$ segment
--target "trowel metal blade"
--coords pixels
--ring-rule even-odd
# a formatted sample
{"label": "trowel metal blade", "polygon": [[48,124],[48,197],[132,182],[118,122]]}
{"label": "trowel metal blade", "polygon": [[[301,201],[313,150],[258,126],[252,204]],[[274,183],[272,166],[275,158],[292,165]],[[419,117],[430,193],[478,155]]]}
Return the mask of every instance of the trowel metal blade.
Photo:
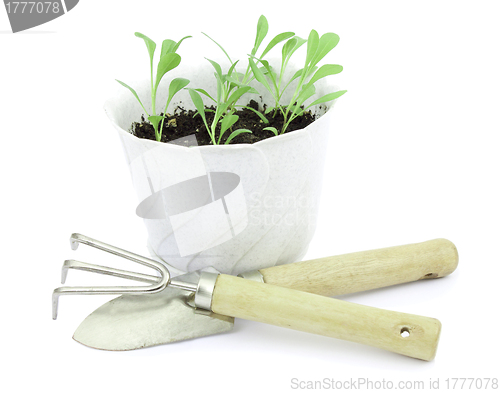
{"label": "trowel metal blade", "polygon": [[[138,349],[230,331],[234,324],[234,318],[218,315],[213,313],[196,310],[193,305],[193,294],[183,290],[168,287],[157,294],[137,295],[123,295],[104,304],[88,316],[80,325],[75,332],[73,337],[77,342],[96,349],[120,351]],[[193,272],[175,278],[188,282],[197,282],[200,272]]]}

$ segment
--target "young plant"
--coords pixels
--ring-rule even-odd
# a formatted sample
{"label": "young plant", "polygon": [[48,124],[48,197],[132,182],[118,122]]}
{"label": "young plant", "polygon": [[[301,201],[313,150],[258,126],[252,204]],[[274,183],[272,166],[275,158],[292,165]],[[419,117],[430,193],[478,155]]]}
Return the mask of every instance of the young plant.
{"label": "young plant", "polygon": [[[220,48],[229,61],[230,67],[227,74],[222,74],[222,68],[217,62],[207,59],[215,69],[215,76],[217,80],[217,95],[214,99],[209,93],[202,89],[189,89],[190,96],[198,112],[202,117],[205,125],[214,145],[220,143],[225,132],[229,129],[238,121],[239,117],[234,114],[236,108],[245,108],[252,111],[258,115],[265,124],[269,123],[268,119],[260,112],[248,106],[242,105],[237,105],[237,100],[246,93],[253,94],[258,94],[257,90],[247,85],[254,79],[249,62],[245,74],[240,73],[236,71],[236,66],[239,61],[233,62],[231,58],[225,50],[220,44],[205,33],[204,34]],[[260,47],[268,32],[268,22],[265,16],[262,14],[258,21],[256,35],[251,54],[255,55]],[[273,38],[262,52],[259,58],[262,58],[273,48],[281,42],[294,36],[294,32],[285,32],[277,35]],[[216,108],[214,118],[209,126],[207,122],[203,102],[199,93],[203,94],[213,101]],[[224,144],[228,144],[233,138],[242,133],[251,133],[251,131],[246,129],[238,129],[232,132]],[[216,128],[220,122],[221,130],[217,139]]]}
{"label": "young plant", "polygon": [[155,42],[143,34],[136,32],[135,36],[144,40],[147,48],[150,60],[151,97],[152,111],[150,115],[142,103],[137,93],[133,88],[121,81],[116,81],[128,89],[129,89],[138,101],[145,112],[155,131],[155,136],[157,141],[161,141],[164,120],[167,112],[167,108],[175,94],[189,84],[189,80],[182,78],[176,78],[172,80],[169,86],[169,93],[163,116],[158,115],[156,111],[156,99],[158,87],[165,74],[178,66],[181,62],[181,58],[176,52],[183,40],[192,36],[187,36],[176,42],[169,39],[164,40],[161,48],[160,59],[157,66],[156,75],[154,77],[153,63],[156,46]]}
{"label": "young plant", "polygon": [[[238,121],[239,116],[233,114],[236,103],[245,93],[253,92],[258,93],[251,87],[233,83],[231,79],[234,70],[234,66],[237,62],[233,63],[227,74],[222,74],[221,66],[217,62],[207,59],[211,63],[215,70],[214,74],[217,82],[217,90],[215,99],[203,89],[195,89],[189,88],[189,93],[198,113],[202,118],[206,128],[214,145],[221,143],[223,135]],[[206,110],[199,92],[210,98],[215,103],[215,111],[213,120],[209,126],[206,117]],[[225,143],[229,144],[231,140],[242,133],[252,133],[247,129],[238,129],[231,132]],[[220,131],[217,138],[216,129],[220,122]]]}
{"label": "young plant", "polygon": [[[214,74],[217,80],[217,99],[215,99],[207,92],[203,89],[200,88],[195,90],[203,94],[213,101],[216,106],[223,102],[227,102],[232,94],[242,88],[248,87],[246,92],[252,94],[259,94],[254,88],[242,83],[238,79],[238,75],[242,76],[234,70],[238,61],[231,64],[227,74],[222,74],[222,68],[219,63],[209,59],[207,59],[212,65],[216,71]],[[253,111],[259,115],[266,122],[268,121],[261,113],[248,106],[237,105],[235,100],[231,105],[229,105],[226,111],[227,114],[232,114],[235,110],[236,107],[243,107]]]}
{"label": "young plant", "polygon": [[[261,15],[258,21],[256,35],[255,39],[254,46],[251,51],[251,56],[256,56],[259,49],[263,41],[267,35],[269,29],[269,25],[267,20],[265,16]],[[266,55],[272,49],[278,44],[295,36],[295,32],[282,32],[284,33],[277,34],[268,44],[259,57],[262,60]],[[251,69],[250,62],[249,62],[245,73],[242,80],[243,83],[248,83],[254,79]]]}
{"label": "young plant", "polygon": [[[318,69],[317,64],[339,43],[339,36],[333,33],[326,33],[320,37],[316,31],[312,29],[307,41],[298,37],[291,37],[283,46],[280,73],[276,73],[266,60],[256,57],[252,54],[249,55],[249,63],[254,76],[274,98],[275,104],[274,110],[276,115],[277,110],[281,111],[284,119],[283,126],[280,131],[273,127],[266,127],[267,130],[272,131],[276,135],[285,133],[288,126],[295,118],[301,115],[312,106],[331,101],[345,94],[345,90],[330,93],[317,99],[306,107],[302,109],[304,102],[316,93],[314,83],[327,76],[337,74],[343,70],[342,66],[334,64],[325,64]],[[289,60],[296,50],[307,42],[306,60],[303,68],[294,73],[282,89],[283,79]],[[279,104],[285,90],[295,79],[299,79],[297,85],[290,101],[287,105],[283,106]],[[259,68],[257,63],[263,64]]]}
{"label": "young plant", "polygon": [[[246,71],[244,74],[240,73],[235,70],[238,61],[233,62],[228,54],[222,46],[216,41],[205,33],[202,33],[215,43],[219,47],[230,62],[231,66],[227,75],[224,75],[225,79],[223,97],[223,101],[227,100],[233,88],[247,86],[251,81],[255,79],[251,70],[250,63],[248,63]],[[269,29],[269,25],[265,16],[261,15],[258,21],[254,45],[251,51],[251,55],[255,56],[267,34]],[[281,42],[294,36],[294,32],[285,32],[277,35],[273,38],[262,52],[260,56],[261,60],[272,49]],[[250,107],[242,105],[229,106],[229,110],[232,114],[234,107],[245,108],[254,112],[259,116],[264,123],[269,123],[266,117],[261,113]],[[258,94],[256,90],[252,88],[247,92],[251,93]],[[206,95],[213,100],[206,92],[200,89],[196,90]]]}

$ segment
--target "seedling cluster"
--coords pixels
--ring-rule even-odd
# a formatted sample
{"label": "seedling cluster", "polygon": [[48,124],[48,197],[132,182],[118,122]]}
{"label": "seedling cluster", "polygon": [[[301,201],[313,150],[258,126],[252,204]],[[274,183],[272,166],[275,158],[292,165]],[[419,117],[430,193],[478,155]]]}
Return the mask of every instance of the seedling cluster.
{"label": "seedling cluster", "polygon": [[[213,67],[217,90],[211,94],[202,88],[188,88],[189,80],[184,78],[175,78],[170,82],[167,101],[162,116],[156,112],[156,97],[159,84],[165,74],[178,66],[182,59],[176,52],[183,40],[192,36],[183,37],[179,42],[168,39],[163,41],[159,60],[155,77],[153,69],[153,61],[156,45],[151,39],[140,33],[134,33],[137,37],[142,38],[146,44],[150,60],[151,97],[152,113],[148,113],[135,90],[123,82],[117,81],[131,91],[141,105],[154,128],[157,142],[161,140],[163,125],[167,113],[167,109],[173,98],[180,90],[186,88],[197,111],[195,115],[200,115],[214,145],[222,143],[224,135],[229,132],[224,144],[228,144],[241,133],[251,133],[250,129],[234,128],[239,118],[235,113],[240,108],[245,108],[256,113],[266,125],[269,121],[266,116],[253,108],[238,104],[241,98],[247,95],[258,94],[264,89],[270,93],[274,100],[274,105],[266,108],[265,114],[273,112],[273,116],[280,112],[284,120],[281,130],[271,126],[263,128],[277,135],[285,133],[291,122],[313,106],[331,101],[345,94],[345,90],[329,93],[305,105],[306,101],[316,93],[315,83],[321,79],[342,72],[342,66],[335,64],[325,64],[318,67],[319,62],[339,43],[339,36],[333,33],[326,33],[320,36],[316,30],[311,30],[307,40],[297,36],[292,32],[284,32],[275,36],[258,56],[259,49],[267,35],[269,27],[267,19],[263,15],[259,18],[254,45],[247,57],[246,71],[242,74],[236,70],[240,60],[233,61],[224,48],[207,34],[203,33],[220,48],[229,61],[230,67],[225,74],[220,64],[207,58]],[[306,45],[306,54],[303,68],[296,71],[287,69],[292,56],[302,45]],[[281,61],[279,70],[272,67],[265,57],[274,47],[282,42]],[[285,92],[291,85],[296,85],[288,103],[283,101]],[[213,103],[214,110],[206,108],[201,95],[208,97]],[[206,111],[214,111],[214,116],[211,122],[207,121]],[[257,88],[249,86],[255,79]]]}

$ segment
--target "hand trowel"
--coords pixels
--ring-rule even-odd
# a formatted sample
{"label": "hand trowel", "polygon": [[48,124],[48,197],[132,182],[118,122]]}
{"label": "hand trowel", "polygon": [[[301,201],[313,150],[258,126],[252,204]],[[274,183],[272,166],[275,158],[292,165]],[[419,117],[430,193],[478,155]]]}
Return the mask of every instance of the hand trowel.
{"label": "hand trowel", "polygon": [[421,243],[342,255],[269,268],[243,274],[246,279],[209,272],[195,272],[173,278],[162,264],[84,236],[75,234],[71,239],[73,249],[81,242],[157,269],[161,277],[136,273],[73,261],[66,261],[63,270],[63,283],[68,269],[72,268],[106,274],[151,283],[146,287],[65,287],[54,290],[54,318],[56,314],[58,297],[62,294],[125,294],[103,305],[87,317],[75,332],[74,339],[90,347],[109,350],[130,350],[228,331],[232,328],[233,317],[238,317],[375,346],[416,358],[430,360],[434,357],[440,330],[440,323],[435,319],[359,305],[318,295],[333,296],[429,278],[443,277],[451,273],[457,266],[458,256],[455,246],[444,238]]}

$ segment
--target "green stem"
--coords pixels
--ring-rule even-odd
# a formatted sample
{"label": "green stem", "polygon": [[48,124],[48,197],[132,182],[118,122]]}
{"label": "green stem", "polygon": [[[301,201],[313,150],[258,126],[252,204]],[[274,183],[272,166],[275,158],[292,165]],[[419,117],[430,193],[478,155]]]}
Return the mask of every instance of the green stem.
{"label": "green stem", "polygon": [[286,66],[284,65],[284,61],[282,60],[281,64],[279,80],[278,85],[278,96],[281,96],[280,92],[282,80],[283,75],[284,71],[284,69]]}
{"label": "green stem", "polygon": [[281,92],[279,98],[281,101],[281,98],[284,93],[292,81],[291,77],[290,79]]}
{"label": "green stem", "polygon": [[282,107],[280,106],[279,108],[281,112],[285,119],[285,117],[286,113],[284,112]]}
{"label": "green stem", "polygon": [[296,116],[293,116],[293,113],[291,117],[290,115],[290,117],[286,122],[285,120],[282,128],[281,133],[282,134],[284,134],[289,125],[293,119],[295,119]]}
{"label": "green stem", "polygon": [[217,109],[214,115],[214,118],[210,127],[210,128],[209,132],[212,140],[213,145],[215,145],[217,144],[215,138],[215,133],[218,120],[220,117],[218,114],[219,103],[218,105],[217,103]]}
{"label": "green stem", "polygon": [[307,66],[305,66],[302,73],[297,86],[294,93],[292,98],[289,104],[286,109],[286,114],[285,118],[288,117],[288,114],[292,105],[296,102],[295,101],[298,97],[297,93],[299,92],[304,82],[306,76],[307,70]]}
{"label": "green stem", "polygon": [[164,125],[165,118],[167,114],[167,109],[170,102],[171,101],[167,101],[167,102],[165,106],[164,112],[164,116],[161,122],[159,130],[160,136],[160,140],[161,138]]}
{"label": "green stem", "polygon": [[242,81],[243,84],[246,84],[247,80],[247,79],[250,74],[249,72],[251,68],[250,65],[251,64],[248,64],[247,69],[243,78]]}
{"label": "green stem", "polygon": [[151,93],[152,107],[152,111],[153,115],[156,115],[155,105],[156,97],[156,91],[154,90],[154,86],[153,67],[153,60],[152,58],[150,62],[151,78]]}
{"label": "green stem", "polygon": [[156,127],[153,123],[153,129],[154,127],[156,141],[160,141],[161,139],[161,138],[158,131],[157,126]]}

